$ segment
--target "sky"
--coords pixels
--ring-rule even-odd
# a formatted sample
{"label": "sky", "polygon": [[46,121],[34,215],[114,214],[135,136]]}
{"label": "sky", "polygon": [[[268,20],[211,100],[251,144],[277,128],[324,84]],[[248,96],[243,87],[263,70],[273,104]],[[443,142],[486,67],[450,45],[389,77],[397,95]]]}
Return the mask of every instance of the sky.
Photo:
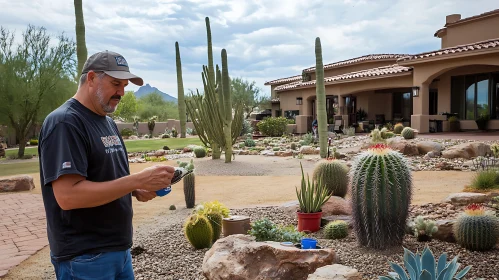
{"label": "sky", "polygon": [[[499,8],[498,0],[323,0],[236,0],[136,0],[132,1],[112,0],[83,0],[83,11],[86,29],[86,43],[89,55],[106,49],[122,54],[128,62],[131,72],[143,78],[145,82],[177,98],[175,42],[179,42],[182,64],[184,89],[202,89],[201,68],[207,64],[207,49],[205,17],[210,17],[214,61],[221,66],[221,50],[225,48],[228,56],[229,75],[255,82],[265,95],[269,95],[270,87],[263,84],[267,81],[297,75],[305,68],[315,65],[315,38],[320,36],[324,64],[376,53],[412,54],[439,49],[441,40],[432,35],[444,26],[446,14],[460,14],[465,18]],[[67,0],[0,0],[0,26],[17,33],[19,37],[29,24],[45,27],[54,38],[62,33],[76,41],[75,29],[74,2]],[[130,83],[126,90],[138,90],[137,86]]]}

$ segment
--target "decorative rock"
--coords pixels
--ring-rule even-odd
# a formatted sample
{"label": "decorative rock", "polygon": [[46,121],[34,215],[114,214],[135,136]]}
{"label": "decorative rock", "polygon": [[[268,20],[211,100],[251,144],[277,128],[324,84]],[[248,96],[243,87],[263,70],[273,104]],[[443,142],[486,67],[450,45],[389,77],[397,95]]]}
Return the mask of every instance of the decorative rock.
{"label": "decorative rock", "polygon": [[164,156],[166,154],[166,150],[158,150],[153,154],[157,157]]}
{"label": "decorative rock", "polygon": [[348,201],[341,197],[335,196],[331,196],[331,198],[323,205],[322,210],[322,216],[341,215],[351,215],[351,207]]}
{"label": "decorative rock", "polygon": [[438,220],[437,219],[436,224],[438,227],[438,231],[433,234],[431,238],[441,240],[447,242],[455,242],[455,240],[453,232],[453,227],[454,221],[452,220]]}
{"label": "decorative rock", "polygon": [[483,203],[487,201],[489,197],[485,194],[479,193],[473,193],[463,192],[461,193],[453,193],[443,200],[442,202],[460,206],[465,205],[467,205],[473,203]]}
{"label": "decorative rock", "polygon": [[308,276],[307,280],[361,280],[363,275],[355,269],[350,267],[338,264],[332,264],[334,265],[329,265],[318,268],[314,273]]}
{"label": "decorative rock", "polygon": [[414,144],[406,140],[405,140],[401,137],[395,137],[387,140],[387,145],[391,147],[394,150],[398,151],[404,155],[413,156],[419,155],[418,147]]}
{"label": "decorative rock", "polygon": [[8,192],[23,191],[27,191],[31,190],[35,188],[33,177],[28,175],[21,175],[19,176],[15,176],[9,177],[2,179],[0,179],[0,192]]}
{"label": "decorative rock", "polygon": [[484,156],[487,154],[491,154],[490,146],[487,144],[476,142],[470,142],[468,143],[464,143],[452,146],[442,152],[442,157],[447,158],[460,158],[469,159],[480,156]]}
{"label": "decorative rock", "polygon": [[300,153],[303,154],[316,154],[316,149],[315,149],[311,146],[304,146],[300,147]]}
{"label": "decorative rock", "polygon": [[336,262],[336,255],[332,248],[308,250],[304,250],[293,247],[282,246],[277,242],[255,242],[255,237],[247,235],[235,234],[217,240],[209,250],[205,254],[202,267],[203,275],[210,280],[221,280],[225,279],[238,280],[253,280],[274,279],[279,280],[298,279],[307,279],[308,275],[315,271],[319,267],[332,264]]}
{"label": "decorative rock", "polygon": [[440,153],[444,148],[442,144],[436,142],[428,141],[417,142],[417,147],[420,154],[428,154],[429,152],[433,152]]}

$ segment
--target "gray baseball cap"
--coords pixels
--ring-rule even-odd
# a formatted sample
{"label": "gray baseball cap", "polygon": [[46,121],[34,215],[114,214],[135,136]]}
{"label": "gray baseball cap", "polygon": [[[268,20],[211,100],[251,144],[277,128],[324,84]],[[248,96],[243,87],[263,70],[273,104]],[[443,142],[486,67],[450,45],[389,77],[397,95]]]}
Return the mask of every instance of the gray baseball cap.
{"label": "gray baseball cap", "polygon": [[82,74],[88,73],[90,71],[101,71],[114,78],[119,79],[125,79],[129,80],[136,85],[141,86],[143,85],[143,79],[133,74],[129,70],[128,64],[123,56],[117,53],[106,50],[101,52],[96,53],[89,57],[85,63],[82,70]]}

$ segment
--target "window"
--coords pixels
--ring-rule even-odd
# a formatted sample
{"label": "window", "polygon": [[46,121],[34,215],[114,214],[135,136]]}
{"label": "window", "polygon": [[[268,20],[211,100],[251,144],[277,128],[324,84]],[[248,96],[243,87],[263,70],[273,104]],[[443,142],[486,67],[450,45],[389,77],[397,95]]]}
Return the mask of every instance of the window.
{"label": "window", "polygon": [[297,97],[296,100],[296,105],[302,105],[303,104],[302,97]]}
{"label": "window", "polygon": [[397,92],[393,93],[393,117],[394,121],[400,121],[401,118],[404,122],[410,122],[412,113],[413,113],[413,101],[412,90],[411,92],[407,92],[403,93]]}
{"label": "window", "polygon": [[[453,76],[451,82],[451,109],[452,113],[459,113],[460,119],[473,120],[477,119],[480,115],[489,114],[491,118],[499,118],[498,101],[499,101],[494,88],[495,83],[499,82],[499,73],[480,73],[482,74],[477,74],[461,76]],[[492,106],[495,110],[490,110]]]}
{"label": "window", "polygon": [[287,110],[289,111],[284,111],[284,117],[288,119],[295,119],[296,116],[299,115],[299,110]]}

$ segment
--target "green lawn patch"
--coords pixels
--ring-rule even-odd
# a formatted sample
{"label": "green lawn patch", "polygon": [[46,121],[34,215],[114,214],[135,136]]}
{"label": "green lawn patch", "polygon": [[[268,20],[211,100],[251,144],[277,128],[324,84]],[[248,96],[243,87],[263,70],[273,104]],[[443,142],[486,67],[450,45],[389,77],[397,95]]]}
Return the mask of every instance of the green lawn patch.
{"label": "green lawn patch", "polygon": [[172,149],[181,149],[189,145],[199,145],[203,146],[203,145],[200,139],[196,137],[197,138],[173,138],[157,139],[153,139],[135,140],[125,141],[125,145],[128,152],[138,152],[153,151],[162,149],[165,145]]}
{"label": "green lawn patch", "polygon": [[[24,154],[26,155],[30,155],[37,156],[38,154],[38,148],[36,147],[26,147],[25,150]],[[11,150],[6,150],[6,157],[12,156],[16,156],[18,152],[18,149],[9,149]]]}
{"label": "green lawn patch", "polygon": [[38,161],[32,161],[28,162],[24,162],[12,163],[0,164],[0,177],[3,176],[8,176],[24,174],[38,173],[39,171],[39,165]]}

